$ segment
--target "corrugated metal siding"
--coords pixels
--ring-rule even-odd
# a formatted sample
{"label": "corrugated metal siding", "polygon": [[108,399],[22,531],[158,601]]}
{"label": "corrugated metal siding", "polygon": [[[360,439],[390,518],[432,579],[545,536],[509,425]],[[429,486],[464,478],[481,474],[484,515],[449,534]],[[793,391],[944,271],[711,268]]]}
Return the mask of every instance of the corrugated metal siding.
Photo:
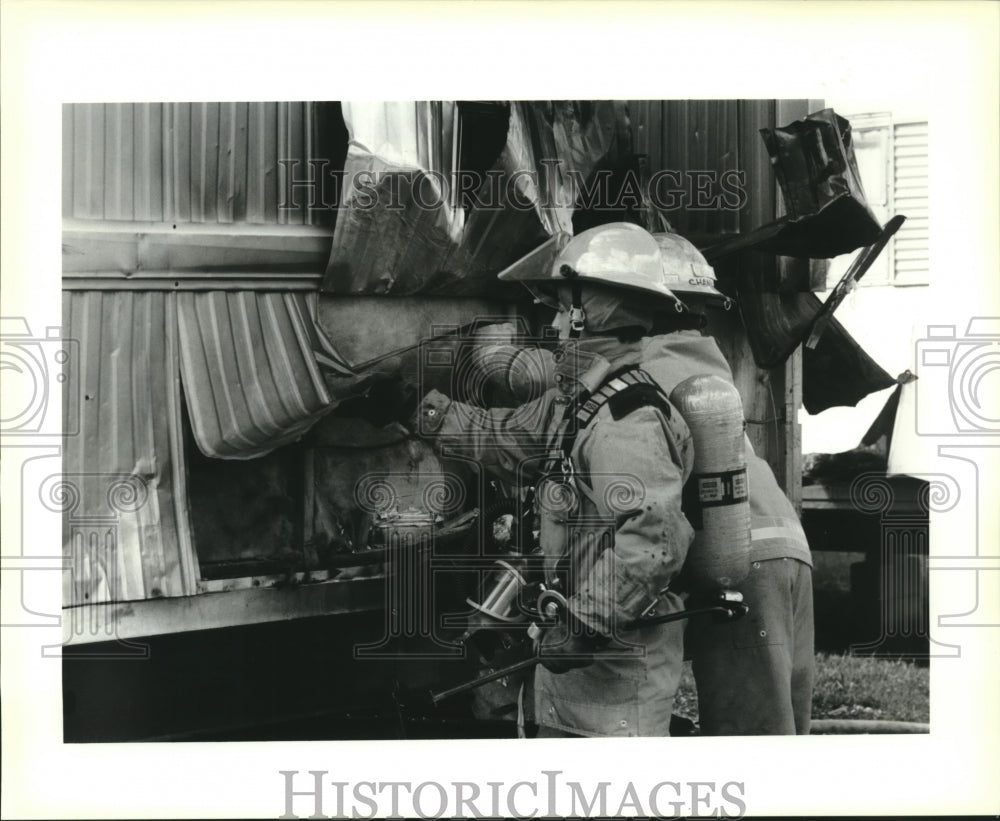
{"label": "corrugated metal siding", "polygon": [[[739,146],[739,100],[634,100],[628,102],[636,150],[647,155],[650,175],[659,170],[721,172],[741,168]],[[675,230],[687,235],[700,234],[737,233],[740,229],[739,211],[722,209],[696,210],[685,208],[667,213]]]}
{"label": "corrugated metal siding", "polygon": [[893,239],[894,284],[927,284],[929,280],[928,166],[928,123],[900,123],[893,126],[894,212],[908,217]]}
{"label": "corrugated metal siding", "polygon": [[63,110],[63,216],[81,219],[197,223],[318,224],[322,218],[302,205],[293,209],[279,209],[279,160],[300,161],[294,176],[302,180],[312,173],[304,161],[314,156],[314,116],[310,102],[201,103],[123,103],[67,104]]}
{"label": "corrugated metal siding", "polygon": [[178,312],[182,379],[195,440],[204,455],[220,458],[244,459],[262,455],[300,438],[317,419],[333,407],[313,352],[312,323],[304,296],[291,294],[263,294],[247,292],[178,293]]}
{"label": "corrugated metal siding", "polygon": [[196,594],[201,571],[191,540],[181,406],[181,381],[196,441],[207,456],[246,458],[263,454],[300,437],[332,405],[312,350],[324,341],[313,324],[307,296],[291,294],[73,291],[64,293],[64,324],[68,337],[79,342],[79,356],[68,361],[69,382],[80,389],[64,392],[64,426],[79,432],[66,437],[62,482],[54,496],[64,509],[64,554],[69,568],[63,577],[65,606]]}
{"label": "corrugated metal siding", "polygon": [[72,383],[81,386],[79,391],[64,391],[66,430],[80,429],[65,440],[63,485],[74,501],[65,507],[64,550],[70,568],[64,575],[64,601],[67,606],[104,601],[124,601],[193,594],[197,588],[198,563],[189,539],[182,446],[179,381],[177,373],[176,295],[132,292],[68,292],[64,294],[64,329],[79,345],[79,357],[69,363]]}

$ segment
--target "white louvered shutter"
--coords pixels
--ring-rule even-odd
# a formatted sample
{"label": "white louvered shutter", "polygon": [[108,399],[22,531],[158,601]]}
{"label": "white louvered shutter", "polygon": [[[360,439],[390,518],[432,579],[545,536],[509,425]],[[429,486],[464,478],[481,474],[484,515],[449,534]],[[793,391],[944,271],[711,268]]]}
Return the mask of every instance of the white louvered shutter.
{"label": "white louvered shutter", "polygon": [[902,122],[893,125],[893,213],[904,214],[907,218],[894,238],[892,251],[893,281],[896,285],[924,285],[929,283],[928,169],[928,124],[924,122]]}

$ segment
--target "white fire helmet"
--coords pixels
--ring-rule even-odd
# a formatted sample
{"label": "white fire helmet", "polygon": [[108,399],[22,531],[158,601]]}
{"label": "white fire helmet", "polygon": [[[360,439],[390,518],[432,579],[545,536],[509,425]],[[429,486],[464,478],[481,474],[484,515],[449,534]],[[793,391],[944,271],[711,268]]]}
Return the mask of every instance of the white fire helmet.
{"label": "white fire helmet", "polygon": [[712,267],[694,245],[684,237],[674,233],[657,233],[652,235],[657,243],[661,252],[665,285],[682,297],[688,295],[701,297],[712,303],[720,303],[727,309],[732,306],[733,300],[716,289],[716,276]]}
{"label": "white fire helmet", "polygon": [[578,282],[590,282],[621,287],[669,298],[674,305],[681,302],[666,283],[665,268],[659,246],[651,234],[638,225],[627,223],[610,223],[589,229],[572,238],[558,254],[547,271],[536,268],[520,269],[514,266],[500,273],[499,279],[507,281],[522,281],[542,301],[555,307],[552,294],[530,286],[546,283],[557,285]]}

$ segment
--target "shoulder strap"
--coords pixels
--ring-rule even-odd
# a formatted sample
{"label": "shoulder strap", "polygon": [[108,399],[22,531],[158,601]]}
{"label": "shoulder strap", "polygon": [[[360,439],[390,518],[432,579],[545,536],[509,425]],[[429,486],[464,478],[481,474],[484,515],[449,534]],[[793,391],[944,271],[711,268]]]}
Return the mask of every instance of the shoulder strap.
{"label": "shoulder strap", "polygon": [[602,407],[607,404],[615,420],[620,419],[637,409],[646,406],[657,406],[669,420],[672,412],[668,398],[653,378],[638,366],[632,366],[612,374],[602,385],[591,394],[582,396],[566,408],[566,417],[572,421],[563,434],[560,449],[564,457],[568,456],[572,450],[577,434],[590,424]]}

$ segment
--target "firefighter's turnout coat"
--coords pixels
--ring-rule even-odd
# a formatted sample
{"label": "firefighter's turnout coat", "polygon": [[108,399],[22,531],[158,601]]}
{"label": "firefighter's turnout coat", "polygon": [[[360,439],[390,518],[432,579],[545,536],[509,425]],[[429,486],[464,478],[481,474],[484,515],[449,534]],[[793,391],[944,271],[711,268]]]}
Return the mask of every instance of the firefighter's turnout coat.
{"label": "firefighter's turnout coat", "polygon": [[[622,343],[605,337],[566,342],[556,355],[556,387],[516,409],[480,409],[433,392],[424,399],[420,411],[423,430],[436,433],[436,445],[443,455],[472,457],[506,482],[535,485],[540,535],[547,571],[563,568],[570,612],[580,621],[615,640],[596,655],[595,663],[556,675],[539,666],[535,678],[535,716],[540,725],[588,736],[666,736],[683,660],[683,623],[675,622],[633,630],[619,628],[649,612],[660,614],[683,610],[681,599],[669,587],[683,566],[694,533],[681,508],[683,486],[693,467],[692,439],[686,423],[664,398],[671,386],[664,386],[660,402],[646,401],[627,391],[593,407],[581,428],[565,438],[564,416],[582,390],[594,395],[620,374],[630,374],[643,358],[644,342]],[[565,459],[558,451],[559,442],[570,442]]]}

